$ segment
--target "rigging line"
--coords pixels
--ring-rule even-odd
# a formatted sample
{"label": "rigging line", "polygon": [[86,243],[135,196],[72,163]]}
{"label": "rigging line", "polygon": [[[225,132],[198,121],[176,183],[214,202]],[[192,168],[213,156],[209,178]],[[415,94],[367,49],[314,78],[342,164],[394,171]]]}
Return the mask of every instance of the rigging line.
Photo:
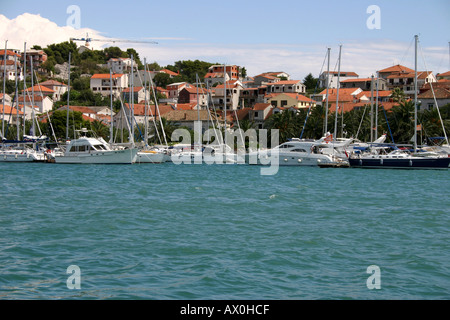
{"label": "rigging line", "polygon": [[[150,112],[156,133],[160,144],[163,144],[156,124],[155,117],[152,110],[147,98],[147,88],[144,84],[145,104],[145,108],[147,108],[147,106]],[[152,90],[149,90],[150,95],[153,92],[155,100],[155,104],[156,103],[157,97],[152,87]],[[145,77],[145,81],[146,83],[147,69],[147,65],[146,63],[144,67]],[[141,75],[138,71],[139,71],[137,68],[137,71],[138,77],[142,85],[142,83],[143,83]],[[150,77],[149,88],[151,84],[151,76],[150,74]],[[149,141],[145,141],[145,145],[147,146]],[[165,130],[164,129],[161,125],[161,130]],[[155,114],[156,112],[156,106],[155,108]],[[134,95],[134,91],[132,94]],[[147,118],[146,121],[147,123]]]}
{"label": "rigging line", "polygon": [[151,75],[150,78],[150,84],[153,94],[155,98],[155,114],[158,113],[159,120],[161,128],[162,133],[164,138],[165,145],[168,146],[168,143],[164,128],[162,121],[161,114],[159,108],[157,96],[155,92],[155,87]]}
{"label": "rigging line", "polygon": [[361,119],[357,132],[355,139],[358,139],[358,137],[362,124],[362,123],[364,119],[365,113],[368,105],[366,104],[365,103],[363,114],[361,118]]}
{"label": "rigging line", "polygon": [[[444,125],[439,108],[433,86],[431,80],[429,83],[432,92],[435,105],[436,109],[437,109],[440,121],[441,122],[443,131],[447,144],[449,144],[448,138],[446,132]],[[427,75],[428,72],[428,68],[423,54],[422,47],[423,46],[419,46],[423,61],[425,66],[425,71]]]}
{"label": "rigging line", "polygon": [[[217,141],[217,139],[219,136],[217,133],[215,123],[210,111],[209,104],[211,96],[210,95],[210,90],[208,82],[206,82],[206,91],[207,107],[208,115],[211,120],[212,125],[214,132],[215,137],[215,141]],[[217,114],[215,114],[215,117],[217,121]],[[211,140],[210,138],[209,136],[209,140]],[[219,143],[220,145],[220,141],[218,141]]]}
{"label": "rigging line", "polygon": [[410,42],[408,48],[405,52],[401,60],[400,59],[400,64],[404,64],[404,62],[405,62],[408,55],[414,42],[414,37],[413,37]]}
{"label": "rigging line", "polygon": [[[310,102],[310,106],[309,106],[307,114],[305,120],[300,137],[301,140],[305,129],[306,124],[309,117],[310,112],[312,107],[312,102]],[[327,60],[328,50],[327,53],[325,56],[321,69],[319,74],[322,74],[323,69],[325,64],[326,58]],[[316,86],[314,90],[313,95],[315,94],[317,89],[318,89],[319,83],[319,81],[317,81]],[[310,99],[312,100],[311,97]],[[323,104],[323,101],[322,102]]]}

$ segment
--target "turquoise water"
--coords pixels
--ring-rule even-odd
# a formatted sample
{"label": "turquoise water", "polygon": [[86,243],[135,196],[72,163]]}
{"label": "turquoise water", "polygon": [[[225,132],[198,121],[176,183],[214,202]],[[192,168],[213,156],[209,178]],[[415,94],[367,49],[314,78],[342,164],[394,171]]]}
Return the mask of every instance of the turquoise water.
{"label": "turquoise water", "polygon": [[[276,176],[260,176],[260,167],[240,165],[175,165],[170,163],[159,165],[65,165],[34,163],[1,163],[0,242],[0,299],[115,299],[224,300],[375,299],[450,299],[450,200],[448,194],[450,184],[449,171],[423,171],[344,169],[327,169],[300,167],[282,167]],[[67,267],[74,264],[81,269],[80,289],[69,290]],[[380,268],[381,288],[370,290],[366,284],[370,275],[366,269],[373,264]]]}

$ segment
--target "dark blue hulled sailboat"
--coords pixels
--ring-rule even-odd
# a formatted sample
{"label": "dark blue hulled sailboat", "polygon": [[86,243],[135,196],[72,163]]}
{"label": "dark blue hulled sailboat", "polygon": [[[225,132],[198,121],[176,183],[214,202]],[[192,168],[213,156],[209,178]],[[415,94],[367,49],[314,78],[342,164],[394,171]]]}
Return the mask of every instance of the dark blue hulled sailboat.
{"label": "dark blue hulled sailboat", "polygon": [[[448,153],[439,153],[421,152],[417,145],[417,132],[415,129],[414,134],[414,146],[412,150],[404,148],[399,148],[394,144],[389,145],[385,144],[371,144],[365,150],[361,150],[351,155],[349,159],[350,166],[356,168],[387,168],[410,169],[448,169],[450,164],[450,157]],[[417,49],[418,37],[416,34],[415,39],[415,96],[414,100],[415,116],[415,123],[414,128],[417,128]]]}

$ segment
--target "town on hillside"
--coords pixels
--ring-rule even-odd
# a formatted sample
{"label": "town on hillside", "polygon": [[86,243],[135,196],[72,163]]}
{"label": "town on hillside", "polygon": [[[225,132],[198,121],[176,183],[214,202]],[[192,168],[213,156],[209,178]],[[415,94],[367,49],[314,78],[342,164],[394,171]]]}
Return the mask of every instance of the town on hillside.
{"label": "town on hillside", "polygon": [[[323,132],[323,115],[328,105],[329,117],[338,111],[342,118],[341,135],[356,133],[348,123],[345,114],[355,112],[361,117],[362,111],[368,106],[375,105],[379,108],[381,125],[385,129],[395,127],[395,123],[390,123],[385,115],[414,97],[414,85],[415,71],[407,66],[399,65],[388,66],[372,75],[360,75],[351,70],[335,71],[324,71],[316,78],[310,74],[304,79],[292,79],[287,71],[269,71],[256,75],[247,75],[245,67],[234,65],[224,65],[199,61],[180,61],[170,66],[161,67],[156,62],[144,65],[135,49],[130,49],[125,52],[116,47],[95,51],[83,46],[79,47],[72,42],[51,45],[46,48],[35,46],[25,51],[13,48],[0,50],[0,75],[4,89],[0,95],[0,115],[5,123],[12,125],[35,118],[42,124],[47,123],[49,117],[68,108],[79,115],[84,124],[107,127],[113,124],[116,129],[126,129],[125,119],[133,114],[136,125],[142,125],[148,119],[157,120],[161,117],[173,124],[192,129],[196,120],[208,121],[210,113],[201,111],[212,110],[218,121],[225,121],[231,127],[276,128],[274,117],[287,112],[304,115],[300,123],[315,110],[320,110],[320,116],[314,125],[321,128],[309,130],[309,135],[320,136]],[[431,71],[417,71],[419,111],[430,111],[450,105],[450,71],[436,74]],[[71,63],[69,88],[69,61]],[[109,130],[101,130],[106,136]],[[358,118],[353,127],[361,122]],[[366,110],[362,116],[369,116]],[[71,52],[71,62],[67,55]],[[293,130],[302,130],[298,126]],[[329,121],[331,127],[334,121]]]}

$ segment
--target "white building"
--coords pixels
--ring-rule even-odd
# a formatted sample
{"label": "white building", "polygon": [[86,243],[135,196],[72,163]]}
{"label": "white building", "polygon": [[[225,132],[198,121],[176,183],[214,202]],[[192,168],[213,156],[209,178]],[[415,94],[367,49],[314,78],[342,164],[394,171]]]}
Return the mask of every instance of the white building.
{"label": "white building", "polygon": [[329,83],[329,88],[337,88],[338,84],[338,78],[339,76],[339,81],[343,81],[349,79],[355,79],[359,77],[359,75],[354,72],[350,72],[342,71],[340,73],[333,71],[328,72],[326,71],[319,76],[319,88],[323,88],[327,87],[327,77],[328,75]]}
{"label": "white building", "polygon": [[[131,71],[132,62],[131,58],[111,58],[107,63],[108,69],[112,70],[113,73],[127,73]],[[136,64],[133,60],[133,66],[135,66],[136,68]]]}
{"label": "white building", "polygon": [[[111,87],[114,98],[119,98],[121,95],[124,89],[128,87],[128,76],[125,74],[112,74],[112,76],[109,74],[94,74],[90,80],[90,89],[95,93],[99,93],[103,96],[109,96],[111,93]],[[112,85],[110,80],[112,77]]]}

